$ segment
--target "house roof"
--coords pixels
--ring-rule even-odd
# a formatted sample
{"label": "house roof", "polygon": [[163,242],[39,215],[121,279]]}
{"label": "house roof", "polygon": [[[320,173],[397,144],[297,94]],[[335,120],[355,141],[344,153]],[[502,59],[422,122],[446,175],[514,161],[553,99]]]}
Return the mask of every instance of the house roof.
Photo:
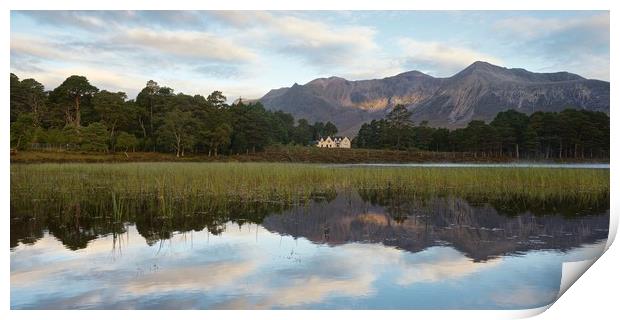
{"label": "house roof", "polygon": [[350,140],[348,137],[344,136],[338,136],[330,137],[332,136],[328,136],[326,137],[321,137],[319,141],[327,141],[328,139],[332,141],[341,141],[345,138],[349,139]]}

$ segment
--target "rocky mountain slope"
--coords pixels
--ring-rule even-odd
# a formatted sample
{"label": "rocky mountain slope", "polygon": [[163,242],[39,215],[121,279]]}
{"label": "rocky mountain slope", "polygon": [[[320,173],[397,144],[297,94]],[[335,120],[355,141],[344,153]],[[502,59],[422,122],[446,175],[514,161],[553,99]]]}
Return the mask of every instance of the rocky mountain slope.
{"label": "rocky mountain slope", "polygon": [[332,121],[340,130],[340,134],[355,135],[363,122],[384,117],[397,104],[405,104],[413,113],[414,122],[428,121],[430,125],[453,128],[466,126],[471,120],[491,120],[499,112],[509,109],[514,109],[528,114],[537,111],[559,111],[569,107],[581,108],[609,113],[609,82],[586,79],[578,75],[565,72],[549,73],[535,73],[516,68],[510,69],[483,62],[476,62],[453,76],[446,78],[436,78],[417,71],[412,71],[381,79],[350,81],[338,77],[320,78],[303,85],[295,84],[291,87],[271,90],[259,100],[269,109],[280,110],[291,113],[297,118],[305,118],[312,122],[317,121]]}

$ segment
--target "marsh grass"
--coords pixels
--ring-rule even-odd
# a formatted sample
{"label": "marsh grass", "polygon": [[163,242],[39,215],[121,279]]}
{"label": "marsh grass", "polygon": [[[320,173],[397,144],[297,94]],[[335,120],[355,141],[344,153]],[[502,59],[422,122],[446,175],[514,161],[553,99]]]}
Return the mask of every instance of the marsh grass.
{"label": "marsh grass", "polygon": [[119,198],[113,190],[111,194],[112,204],[112,212],[113,218],[115,223],[121,223],[124,215],[124,199],[120,197]]}
{"label": "marsh grass", "polygon": [[196,212],[224,210],[229,203],[271,202],[289,205],[302,205],[312,199],[324,197],[340,192],[377,192],[413,197],[452,195],[482,201],[540,201],[598,203],[609,200],[609,170],[591,169],[521,168],[419,168],[336,167],[321,165],[273,163],[128,163],[124,164],[61,164],[11,165],[11,215],[27,212],[63,212],[79,203],[87,203],[102,215],[120,221],[127,212],[139,212],[146,207],[156,207],[162,216],[170,216],[177,212]]}

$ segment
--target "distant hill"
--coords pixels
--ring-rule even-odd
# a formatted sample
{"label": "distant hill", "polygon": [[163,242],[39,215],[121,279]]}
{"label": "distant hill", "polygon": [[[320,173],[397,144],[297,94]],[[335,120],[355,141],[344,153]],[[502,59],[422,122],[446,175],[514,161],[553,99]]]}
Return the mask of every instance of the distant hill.
{"label": "distant hill", "polygon": [[413,113],[414,122],[428,121],[431,126],[454,128],[466,126],[471,120],[492,120],[497,113],[509,109],[513,109],[529,114],[536,111],[559,111],[569,107],[598,111],[609,113],[609,82],[597,80],[586,79],[578,75],[566,72],[546,73],[536,73],[517,68],[510,69],[478,61],[451,77],[445,78],[436,78],[417,71],[412,71],[381,79],[351,81],[337,77],[315,79],[303,85],[295,84],[291,87],[270,90],[260,101],[269,109],[285,111],[292,114],[297,118],[305,118],[312,122],[317,121],[332,121],[340,130],[340,134],[355,135],[364,122],[384,117],[397,104],[405,104]]}

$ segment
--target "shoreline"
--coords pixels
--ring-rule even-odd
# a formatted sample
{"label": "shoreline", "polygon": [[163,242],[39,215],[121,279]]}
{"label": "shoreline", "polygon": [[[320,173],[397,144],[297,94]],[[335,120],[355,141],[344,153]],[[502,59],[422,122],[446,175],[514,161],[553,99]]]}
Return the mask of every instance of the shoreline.
{"label": "shoreline", "polygon": [[351,165],[364,165],[415,164],[444,164],[448,165],[461,164],[514,164],[518,165],[527,164],[609,164],[609,159],[569,158],[555,159],[533,158],[489,157],[463,152],[446,152],[412,151],[372,149],[324,149],[312,147],[272,147],[260,152],[241,154],[210,156],[203,154],[193,154],[177,158],[174,154],[151,152],[117,152],[113,153],[70,151],[20,151],[10,155],[10,164],[47,163],[114,163],[151,162],[262,162],[291,163],[305,163]]}

